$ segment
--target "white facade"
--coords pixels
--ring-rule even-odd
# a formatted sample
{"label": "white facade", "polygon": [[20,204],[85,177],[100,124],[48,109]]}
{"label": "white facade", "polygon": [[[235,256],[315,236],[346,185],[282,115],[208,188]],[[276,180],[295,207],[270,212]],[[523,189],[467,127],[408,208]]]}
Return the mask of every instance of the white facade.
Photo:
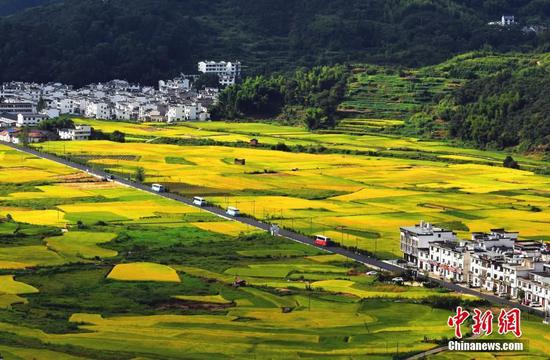
{"label": "white facade", "polygon": [[103,102],[88,102],[86,108],[85,113],[86,117],[101,119],[110,119],[111,117],[111,109],[109,105],[107,103]]}
{"label": "white facade", "polygon": [[41,113],[51,119],[54,118],[59,117],[61,113],[60,112],[58,109],[54,108],[51,108],[41,111]]}
{"label": "white facade", "polygon": [[74,129],[62,129],[58,130],[58,134],[61,140],[88,140],[91,135],[91,126],[87,125],[76,125]]}
{"label": "white facade", "polygon": [[16,126],[19,127],[33,127],[39,125],[43,120],[47,118],[47,116],[42,114],[32,113],[19,113],[17,116],[17,121]]}
{"label": "white facade", "polygon": [[423,249],[428,250],[430,246],[430,243],[440,241],[452,241],[456,240],[456,236],[452,231],[432,226],[432,225],[421,220],[420,224],[410,227],[402,227],[400,230],[400,242],[401,250],[404,254],[405,260],[417,266],[419,265],[418,261],[419,257],[419,251]]}
{"label": "white facade", "polygon": [[175,78],[177,79],[169,80],[160,80],[159,83],[159,91],[163,93],[164,93],[172,91],[181,91],[190,90],[191,88],[191,83],[189,79],[187,78]]}
{"label": "white facade", "polygon": [[228,85],[233,85],[240,76],[241,74],[241,62],[237,61],[233,62],[228,62],[222,61],[218,62],[212,61],[202,61],[198,63],[198,71],[205,74],[217,74],[220,78],[220,84],[225,86]]}
{"label": "white facade", "polygon": [[447,280],[458,282],[469,282],[469,272],[471,261],[471,255],[467,248],[467,243],[439,242],[434,242],[430,244],[429,251],[429,258],[427,266],[425,264],[423,268],[428,270],[428,272],[433,273]]}
{"label": "white facade", "polygon": [[166,116],[167,118],[167,122],[170,123],[182,121],[185,119],[185,107],[182,105],[172,105],[174,106],[169,106]]}

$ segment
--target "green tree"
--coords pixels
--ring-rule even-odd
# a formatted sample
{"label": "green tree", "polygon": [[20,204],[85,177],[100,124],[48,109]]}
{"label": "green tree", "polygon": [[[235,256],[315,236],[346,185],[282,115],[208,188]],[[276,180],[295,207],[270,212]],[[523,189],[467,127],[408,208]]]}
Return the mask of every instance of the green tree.
{"label": "green tree", "polygon": [[518,162],[514,160],[511,156],[507,156],[504,160],[503,162],[503,166],[507,168],[518,169],[520,168],[520,166]]}
{"label": "green tree", "polygon": [[216,88],[220,87],[220,76],[214,73],[204,73],[206,74],[202,74],[194,81],[193,86],[196,89],[202,90],[206,88]]}
{"label": "green tree", "polygon": [[122,131],[115,130],[110,136],[110,140],[114,142],[118,142],[123,143],[125,142],[125,133],[121,132]]}
{"label": "green tree", "polygon": [[318,108],[307,108],[304,115],[304,120],[306,125],[309,130],[313,130],[321,128],[323,124],[326,120],[326,117],[322,109]]}
{"label": "green tree", "polygon": [[29,130],[27,127],[23,127],[19,133],[18,133],[17,137],[19,141],[19,145],[20,144],[24,146],[28,146],[29,142]]}
{"label": "green tree", "polygon": [[145,180],[145,169],[142,167],[137,167],[135,171],[135,181],[141,183]]}
{"label": "green tree", "polygon": [[46,102],[41,96],[37,104],[37,111],[39,111],[39,112],[45,109],[47,104],[46,103]]}

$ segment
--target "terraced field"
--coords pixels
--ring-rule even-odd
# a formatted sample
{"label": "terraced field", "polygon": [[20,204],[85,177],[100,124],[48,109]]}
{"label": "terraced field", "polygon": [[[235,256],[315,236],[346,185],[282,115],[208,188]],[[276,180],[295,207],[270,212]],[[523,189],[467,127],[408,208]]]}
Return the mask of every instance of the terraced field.
{"label": "terraced field", "polygon": [[[446,162],[357,155],[293,153],[253,148],[202,146],[181,146],[154,144],[115,143],[96,141],[84,144],[77,142],[64,143],[54,142],[45,145],[50,151],[60,154],[66,151],[76,158],[95,155],[88,165],[105,168],[121,176],[131,176],[137,167],[144,167],[148,183],[164,183],[170,190],[184,194],[206,196],[208,200],[223,207],[235,206],[245,213],[261,219],[267,219],[308,234],[322,233],[348,246],[357,246],[375,253],[382,257],[400,257],[398,242],[398,226],[413,224],[421,219],[453,228],[465,237],[471,231],[486,231],[491,228],[502,227],[519,232],[523,239],[550,238],[549,195],[550,179],[530,172],[467,162],[456,164]],[[111,205],[105,204],[76,205],[60,205],[61,210],[100,211],[104,214]],[[150,213],[154,207],[143,201],[140,205]],[[234,165],[235,158],[246,159],[246,165]],[[119,160],[125,154],[137,155],[135,159]],[[128,210],[117,210],[116,216],[128,216]],[[166,160],[175,157],[186,161],[178,163]],[[205,230],[209,225],[198,225]]]}
{"label": "terraced field", "polygon": [[[345,133],[354,134],[359,134],[383,132],[393,132],[407,120],[418,113],[425,112],[427,108],[434,106],[447,94],[460,87],[469,79],[481,77],[497,73],[498,71],[514,69],[521,65],[534,61],[530,55],[522,54],[495,54],[488,52],[476,52],[459,55],[440,64],[416,69],[397,69],[372,65],[358,64],[352,70],[352,75],[349,79],[348,91],[344,100],[339,107],[340,114],[351,119],[345,119],[338,125],[336,129]],[[538,62],[545,62],[547,59],[541,58]]]}

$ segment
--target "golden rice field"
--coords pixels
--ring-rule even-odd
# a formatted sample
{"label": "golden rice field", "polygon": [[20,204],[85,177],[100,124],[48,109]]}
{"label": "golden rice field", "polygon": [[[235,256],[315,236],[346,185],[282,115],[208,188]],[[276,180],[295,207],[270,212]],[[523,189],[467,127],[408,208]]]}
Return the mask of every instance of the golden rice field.
{"label": "golden rice field", "polygon": [[[131,175],[136,167],[141,166],[146,170],[146,182],[165,183],[170,189],[189,195],[200,195],[221,206],[236,206],[243,212],[261,219],[269,219],[284,226],[312,234],[321,233],[349,246],[356,246],[372,251],[383,257],[399,257],[398,230],[400,226],[413,224],[422,219],[431,222],[455,227],[463,237],[471,231],[487,231],[491,228],[502,227],[519,232],[522,239],[550,238],[550,179],[530,172],[480,164],[453,164],[432,161],[352,155],[291,153],[260,149],[225,147],[121,143],[94,141],[86,144],[79,142],[64,143],[54,142],[46,145],[50,151],[58,153],[63,149],[73,156],[92,155],[97,156],[90,164],[104,167],[116,173]],[[246,165],[234,165],[234,158],[246,158]],[[184,163],[167,162],[167,157],[186,159]],[[138,158],[123,160],[116,157],[131,154]],[[75,206],[68,205],[60,208],[73,211]]]}
{"label": "golden rice field", "polygon": [[[118,130],[123,132],[136,141],[149,141],[161,137],[183,139],[206,139],[229,143],[242,142],[248,142],[253,138],[258,140],[261,144],[274,145],[282,142],[288,145],[317,146],[321,145],[333,149],[357,151],[380,151],[384,153],[397,153],[404,150],[418,152],[436,156],[442,159],[460,160],[490,164],[500,164],[507,154],[500,152],[457,147],[441,141],[423,141],[415,138],[380,134],[353,135],[345,133],[311,133],[300,127],[284,126],[271,123],[194,122],[171,125],[155,123],[144,123],[117,122],[101,120],[74,118],[75,123],[84,123],[89,124],[98,129],[108,133]],[[515,158],[525,165],[543,165],[546,163],[536,157],[528,157],[515,154]],[[400,124],[400,120],[391,120],[369,119],[369,123]]]}
{"label": "golden rice field", "polygon": [[246,225],[239,222],[233,221],[223,221],[217,222],[214,221],[210,222],[201,222],[191,223],[195,226],[200,229],[213,232],[232,236],[236,236],[240,234],[247,234],[252,233],[260,231],[259,230]]}
{"label": "golden rice field", "polygon": [[230,304],[230,301],[227,300],[220,295],[187,295],[177,295],[173,297],[176,298],[180,300],[189,301],[201,302],[215,304]]}
{"label": "golden rice field", "polygon": [[[393,359],[399,351],[421,352],[437,346],[426,340],[453,336],[446,324],[449,311],[419,303],[435,297],[460,297],[464,302],[472,299],[435,288],[394,285],[363,274],[367,268],[310,247],[257,233],[238,223],[217,218],[196,209],[114,183],[104,183],[71,169],[0,147],[0,156],[14,160],[0,167],[0,301],[0,351],[6,359],[168,359],[255,358],[288,359],[308,357],[330,359],[357,358]],[[120,175],[133,173],[137,166],[145,167],[147,182],[159,182],[188,195],[202,195],[221,206],[238,206],[241,211],[310,233],[322,232],[342,242],[376,250],[383,256],[398,256],[396,242],[399,226],[423,219],[444,222],[461,222],[473,231],[500,223],[524,232],[523,236],[546,236],[548,180],[530,173],[474,164],[459,164],[336,154],[324,155],[287,153],[268,150],[221,147],[188,147],[95,141],[44,144],[49,150],[77,155],[94,155],[93,166],[105,166]],[[540,360],[549,354],[547,333],[538,318],[524,319],[524,333],[532,346],[525,355]],[[237,277],[248,282],[244,289],[231,286]],[[232,163],[236,157],[247,159],[244,166]],[[16,187],[8,179],[16,176],[21,178]],[[541,207],[541,212],[532,211],[533,206]]]}
{"label": "golden rice field", "polygon": [[172,282],[179,282],[181,281],[176,271],[172,268],[164,265],[152,263],[129,263],[127,264],[119,264],[114,267],[108,275],[107,278],[112,280],[127,281],[149,281]]}

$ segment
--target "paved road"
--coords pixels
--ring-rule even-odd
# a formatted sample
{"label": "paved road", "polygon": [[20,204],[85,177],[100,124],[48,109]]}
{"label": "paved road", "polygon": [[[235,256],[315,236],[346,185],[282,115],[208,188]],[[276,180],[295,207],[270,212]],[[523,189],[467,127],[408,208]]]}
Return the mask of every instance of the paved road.
{"label": "paved road", "polygon": [[[540,316],[544,316],[544,311],[533,309],[494,295],[484,293],[435,278],[431,278],[431,280],[446,288],[463,294],[474,295],[487,300],[494,304],[520,308],[524,311]],[[368,266],[391,272],[402,272],[403,268],[385,262],[353,251],[338,247],[333,247],[321,248],[322,249],[335,254],[339,254]],[[37,151],[33,149],[25,148],[10,143],[0,142],[12,148],[83,171],[87,171],[99,177],[106,177],[110,174],[59,157],[51,154]],[[152,190],[149,186],[122,178],[117,177],[115,182],[170,199],[195,207],[192,199],[171,193],[158,193]],[[291,240],[316,247],[312,238],[282,228],[279,233],[282,236]],[[239,217],[231,219],[269,232],[270,225],[253,218],[247,217]],[[224,210],[216,207],[209,206],[200,208],[223,218],[230,218]]]}

